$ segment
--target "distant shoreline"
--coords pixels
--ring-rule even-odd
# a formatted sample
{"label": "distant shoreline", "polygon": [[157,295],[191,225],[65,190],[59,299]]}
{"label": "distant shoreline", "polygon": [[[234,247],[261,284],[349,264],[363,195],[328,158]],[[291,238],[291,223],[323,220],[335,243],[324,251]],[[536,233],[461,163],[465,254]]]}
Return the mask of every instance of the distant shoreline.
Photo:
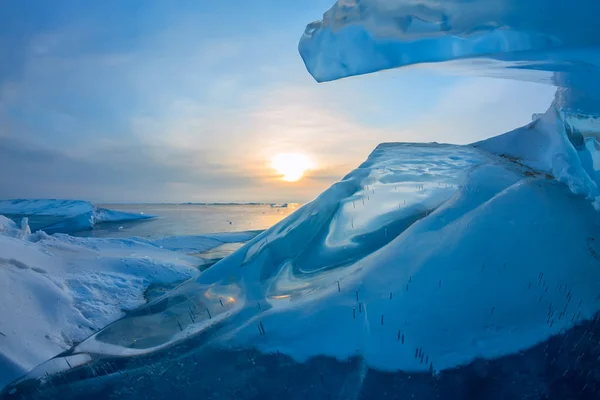
{"label": "distant shoreline", "polygon": [[103,202],[101,203],[93,203],[100,206],[121,205],[175,205],[173,206],[182,205],[191,205],[214,206],[236,206],[240,205],[249,206],[281,206],[285,205],[292,206],[299,206],[305,203],[293,202],[284,202],[280,203],[274,202],[275,203],[265,202],[194,202],[172,203],[167,202],[165,203],[157,202],[159,203],[151,202],[129,202],[125,203],[117,202]]}

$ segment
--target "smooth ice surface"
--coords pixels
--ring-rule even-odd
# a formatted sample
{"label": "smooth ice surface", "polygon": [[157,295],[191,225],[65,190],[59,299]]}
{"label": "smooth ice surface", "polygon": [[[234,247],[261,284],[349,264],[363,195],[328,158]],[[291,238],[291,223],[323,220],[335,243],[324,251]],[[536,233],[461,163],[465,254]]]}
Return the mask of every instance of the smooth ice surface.
{"label": "smooth ice surface", "polygon": [[477,358],[496,358],[532,347],[594,316],[599,307],[600,249],[598,239],[600,216],[585,199],[539,171],[508,158],[470,147],[432,144],[383,144],[359,167],[307,205],[214,266],[162,298],[127,315],[62,355],[36,368],[22,382],[67,370],[73,356],[92,367],[103,358],[123,359],[157,353],[148,369],[160,368],[161,357],[174,357],[170,350],[175,344],[201,337],[200,346],[225,349],[256,348],[265,353],[282,353],[301,363],[317,356],[332,356],[342,361],[358,355],[369,367],[389,371],[441,371],[471,362]]}
{"label": "smooth ice surface", "polygon": [[245,232],[217,233],[205,235],[185,236],[174,236],[153,240],[150,242],[159,247],[175,251],[184,251],[190,253],[201,253],[225,244],[232,243],[246,242],[255,237],[260,232],[256,231],[249,231]]}
{"label": "smooth ice surface", "polygon": [[256,233],[217,234],[205,237],[166,238],[155,242],[138,238],[120,239],[77,238],[62,234],[48,235],[43,232],[31,233],[26,223],[20,227],[11,220],[0,214],[0,387],[17,378],[42,362],[71,347],[125,314],[146,302],[146,290],[152,286],[180,282],[198,275],[205,260],[187,254],[205,252],[222,244],[249,240]]}
{"label": "smooth ice surface", "polygon": [[15,200],[0,200],[0,214],[16,219],[28,216],[32,230],[42,230],[48,233],[68,233],[91,229],[97,224],[122,222],[148,219],[154,217],[149,215],[123,212],[97,207],[87,201],[42,199],[30,200],[19,199]]}

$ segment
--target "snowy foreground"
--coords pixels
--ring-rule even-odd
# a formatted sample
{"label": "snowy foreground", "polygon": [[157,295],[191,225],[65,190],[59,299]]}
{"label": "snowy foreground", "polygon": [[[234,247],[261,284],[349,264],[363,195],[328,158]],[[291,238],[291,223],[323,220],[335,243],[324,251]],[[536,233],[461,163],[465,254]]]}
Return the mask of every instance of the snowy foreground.
{"label": "snowy foreground", "polygon": [[[431,144],[381,144],[364,164],[301,209],[198,276],[159,299],[132,312],[60,356],[41,365],[5,393],[35,398],[67,397],[157,399],[176,393],[180,397],[193,399],[193,394],[211,392],[214,398],[239,398],[244,389],[270,392],[255,380],[268,379],[258,371],[283,362],[289,389],[312,362],[325,380],[348,374],[350,382],[325,385],[330,394],[342,399],[358,396],[370,371],[403,371],[416,377],[442,374],[481,359],[499,359],[531,349],[594,318],[600,306],[600,216],[589,201],[573,193],[550,174],[528,167],[515,158],[469,147]],[[324,397],[323,388],[306,386],[297,398]],[[586,341],[579,349],[589,350]],[[238,368],[248,375],[233,373]]]}
{"label": "snowy foreground", "polygon": [[42,232],[31,233],[26,223],[21,227],[0,215],[0,387],[22,375],[37,365],[65,350],[147,301],[149,288],[178,283],[198,275],[208,260],[186,254],[203,252],[226,243],[250,240],[253,234],[226,234],[198,237],[167,238],[151,242],[137,238],[128,240],[76,238],[59,234],[50,236]]}
{"label": "snowy foreground", "polygon": [[52,200],[48,199],[32,200],[0,200],[0,214],[13,219],[28,218],[31,229],[35,231],[42,230],[47,233],[69,233],[92,229],[96,225],[104,223],[117,223],[150,219],[155,217],[147,215],[130,213],[106,209],[95,206],[89,202],[76,200]]}

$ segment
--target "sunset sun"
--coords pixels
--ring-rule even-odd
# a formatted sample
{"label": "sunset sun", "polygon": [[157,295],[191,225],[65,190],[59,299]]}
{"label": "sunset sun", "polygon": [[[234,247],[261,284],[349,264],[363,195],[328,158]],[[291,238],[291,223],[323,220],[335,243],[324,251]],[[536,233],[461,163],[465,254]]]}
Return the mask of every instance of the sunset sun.
{"label": "sunset sun", "polygon": [[287,182],[295,182],[299,180],[304,176],[305,172],[313,168],[314,166],[313,162],[306,155],[297,153],[283,153],[275,156],[272,160],[271,166],[277,173],[281,175],[281,179]]}

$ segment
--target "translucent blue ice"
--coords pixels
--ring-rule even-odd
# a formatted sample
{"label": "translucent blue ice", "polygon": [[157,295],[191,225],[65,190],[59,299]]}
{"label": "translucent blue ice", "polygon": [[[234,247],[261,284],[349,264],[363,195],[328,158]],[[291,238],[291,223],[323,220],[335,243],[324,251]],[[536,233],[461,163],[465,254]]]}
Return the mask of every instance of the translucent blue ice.
{"label": "translucent blue ice", "polygon": [[[587,79],[567,79],[562,73],[569,75],[596,74],[599,60],[596,49],[600,42],[600,29],[596,17],[600,12],[600,3],[593,0],[345,0],[340,0],[324,15],[323,20],[308,25],[299,45],[300,53],[309,71],[317,81],[326,81],[414,64],[478,58],[483,58],[501,62],[496,65],[509,69],[507,76],[522,78],[521,69],[529,69],[560,73],[553,81],[560,86],[589,85]],[[539,74],[540,79],[548,74]]]}

